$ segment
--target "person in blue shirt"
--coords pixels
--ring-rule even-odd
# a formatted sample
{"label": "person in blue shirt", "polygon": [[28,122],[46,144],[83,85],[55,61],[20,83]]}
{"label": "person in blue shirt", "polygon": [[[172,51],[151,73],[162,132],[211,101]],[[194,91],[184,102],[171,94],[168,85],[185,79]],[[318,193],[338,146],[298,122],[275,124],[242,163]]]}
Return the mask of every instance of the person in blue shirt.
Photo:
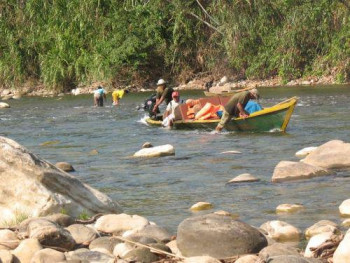
{"label": "person in blue shirt", "polygon": [[98,107],[103,107],[103,103],[105,99],[106,102],[106,92],[103,88],[102,86],[98,86],[98,87],[94,92],[94,105],[95,107],[100,106]]}
{"label": "person in blue shirt", "polygon": [[263,109],[260,104],[253,100],[249,100],[244,109],[250,114],[252,114],[254,112],[259,111]]}

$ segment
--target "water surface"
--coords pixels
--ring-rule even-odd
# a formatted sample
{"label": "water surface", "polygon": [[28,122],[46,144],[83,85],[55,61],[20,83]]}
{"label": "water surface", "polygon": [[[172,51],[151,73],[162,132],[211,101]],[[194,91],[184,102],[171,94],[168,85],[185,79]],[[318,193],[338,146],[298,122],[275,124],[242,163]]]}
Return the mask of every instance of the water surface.
{"label": "water surface", "polygon": [[[290,183],[274,184],[270,182],[274,167],[281,160],[297,160],[294,153],[304,147],[319,145],[333,139],[339,139],[349,142],[350,126],[350,86],[325,86],[323,87],[288,87],[260,89],[262,105],[267,107],[293,96],[300,98],[286,133],[226,133],[215,135],[207,131],[191,130],[183,131],[149,127],[139,121],[145,113],[136,109],[150,93],[129,94],[123,98],[119,107],[110,107],[111,99],[109,95],[107,106],[102,108],[94,108],[91,95],[67,96],[60,98],[25,98],[8,101],[12,108],[0,110],[0,135],[12,138],[43,158],[53,163],[64,161],[71,163],[78,172],[72,173],[85,182],[105,193],[121,204],[126,213],[142,215],[175,233],[180,222],[193,214],[188,207],[199,201],[211,202],[214,206],[214,210],[225,210],[240,215],[241,220],[256,226],[273,219],[285,220],[303,230],[321,219],[327,219],[341,223],[338,207],[343,200],[350,198],[350,171],[338,171],[336,175]],[[128,158],[147,141],[157,145],[171,143],[176,150],[176,156],[150,159],[140,159]],[[290,215],[275,215],[275,208],[282,203],[301,203],[306,207],[305,211]],[[227,186],[226,182],[242,173],[250,173],[262,180],[259,182]],[[202,91],[181,92],[182,99],[202,97]],[[220,154],[231,150],[241,151],[243,154]],[[96,155],[89,153],[95,148],[100,153]],[[53,143],[44,145],[48,140]]]}

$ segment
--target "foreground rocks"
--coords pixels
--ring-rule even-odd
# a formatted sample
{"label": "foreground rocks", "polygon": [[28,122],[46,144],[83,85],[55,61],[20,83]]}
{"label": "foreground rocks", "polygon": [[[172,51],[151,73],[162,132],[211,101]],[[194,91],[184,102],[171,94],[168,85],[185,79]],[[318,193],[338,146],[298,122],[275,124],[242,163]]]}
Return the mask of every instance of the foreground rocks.
{"label": "foreground rocks", "polygon": [[222,258],[231,257],[240,254],[258,253],[258,252],[267,245],[267,240],[259,231],[249,225],[239,221],[235,220],[228,216],[223,216],[212,214],[208,214],[210,215],[198,216],[186,219],[178,226],[177,237],[177,245],[183,255],[187,257],[206,255],[217,258]]}
{"label": "foreground rocks", "polygon": [[64,172],[48,162],[31,153],[25,148],[14,141],[4,137],[0,137],[0,198],[2,201],[0,208],[0,227],[16,224],[18,217],[36,217],[59,212],[63,209],[73,216],[77,216],[83,212],[92,215],[101,212],[111,212],[117,213],[122,211],[121,207],[104,194],[83,183],[76,178]]}

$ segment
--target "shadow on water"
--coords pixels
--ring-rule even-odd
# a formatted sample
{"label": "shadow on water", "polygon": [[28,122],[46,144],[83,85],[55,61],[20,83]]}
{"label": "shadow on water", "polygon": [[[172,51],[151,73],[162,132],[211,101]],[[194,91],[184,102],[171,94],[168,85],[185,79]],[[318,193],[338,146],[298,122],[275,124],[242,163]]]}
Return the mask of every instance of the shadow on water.
{"label": "shadow on water", "polygon": [[[111,107],[109,98],[105,108],[93,108],[91,95],[73,96],[66,96],[59,100],[55,98],[26,98],[10,102],[12,108],[0,111],[0,135],[12,138],[43,158],[53,163],[64,161],[70,162],[76,170],[75,175],[83,181],[104,192],[122,204],[126,213],[142,215],[175,233],[178,224],[187,217],[195,214],[188,209],[195,203],[201,201],[211,202],[214,206],[213,210],[205,211],[225,210],[239,215],[240,219],[258,227],[267,220],[278,219],[284,220],[303,229],[322,219],[328,219],[340,222],[338,207],[343,200],[349,198],[350,182],[350,171],[337,171],[336,175],[290,183],[274,184],[270,182],[274,168],[279,161],[284,160],[296,161],[295,152],[307,146],[317,146],[331,139],[341,139],[348,142],[350,127],[348,118],[350,91],[350,86],[300,87],[266,88],[260,90],[262,96],[261,103],[265,108],[293,96],[299,96],[299,102],[293,115],[286,133],[230,133],[214,134],[210,131],[194,130],[170,130],[151,127],[140,122],[146,113],[136,109],[150,93],[129,94],[123,98],[119,107]],[[171,144],[175,147],[176,156],[151,159],[140,159],[130,158],[147,140],[154,145]],[[280,203],[302,203],[306,209],[299,213],[287,215],[274,213],[275,209]],[[243,173],[249,173],[259,178],[260,182],[228,185],[227,181]],[[200,91],[180,92],[181,99],[198,98],[204,94]],[[55,141],[55,144],[43,146],[40,144]],[[238,151],[240,154],[224,153],[228,151]]]}

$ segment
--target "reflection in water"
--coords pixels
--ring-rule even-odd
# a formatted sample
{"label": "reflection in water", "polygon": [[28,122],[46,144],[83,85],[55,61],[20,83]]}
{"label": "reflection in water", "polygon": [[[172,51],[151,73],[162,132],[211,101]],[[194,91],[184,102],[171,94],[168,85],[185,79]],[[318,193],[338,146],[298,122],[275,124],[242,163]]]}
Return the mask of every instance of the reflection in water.
{"label": "reflection in water", "polygon": [[[276,133],[231,133],[213,134],[209,131],[193,130],[170,130],[143,125],[145,112],[134,109],[150,94],[131,94],[123,99],[118,107],[93,108],[91,96],[66,96],[58,101],[54,98],[26,98],[10,102],[12,108],[0,111],[0,135],[10,137],[50,162],[66,161],[71,163],[78,172],[72,173],[85,182],[106,193],[122,205],[126,213],[142,215],[155,222],[170,229],[174,234],[179,223],[185,218],[194,214],[189,209],[195,202],[204,201],[212,203],[215,210],[225,210],[239,215],[240,219],[258,227],[267,220],[278,219],[286,221],[303,229],[322,219],[328,219],[340,222],[338,207],[343,200],[349,198],[350,182],[350,171],[338,171],[336,175],[302,181],[274,184],[270,182],[274,167],[281,160],[296,161],[295,152],[305,147],[319,145],[331,139],[349,140],[350,123],[348,119],[350,91],[349,87],[288,87],[261,89],[263,107],[268,107],[293,96],[298,96],[300,99],[290,123],[286,134]],[[141,159],[129,158],[147,141],[157,145],[171,143],[175,148],[176,156],[152,159]],[[302,203],[306,210],[293,214],[274,214],[275,208],[282,203]],[[241,173],[249,173],[259,178],[260,182],[231,185],[225,183]],[[180,96],[184,99],[202,96],[202,92],[198,91],[187,92],[183,91]],[[240,151],[241,154],[220,154],[225,151]],[[55,141],[60,143],[44,146],[40,144]]]}

